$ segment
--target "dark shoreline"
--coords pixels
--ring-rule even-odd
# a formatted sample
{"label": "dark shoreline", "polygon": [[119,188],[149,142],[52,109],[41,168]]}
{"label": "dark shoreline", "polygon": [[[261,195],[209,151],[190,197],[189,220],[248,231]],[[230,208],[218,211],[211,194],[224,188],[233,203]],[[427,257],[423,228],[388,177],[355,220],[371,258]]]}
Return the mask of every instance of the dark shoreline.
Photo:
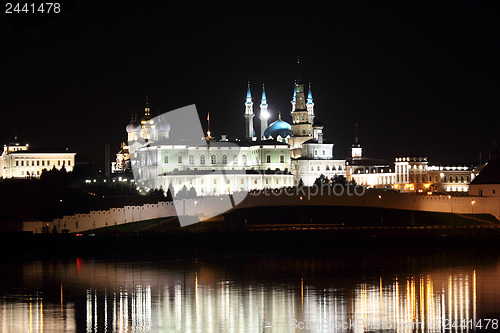
{"label": "dark shoreline", "polygon": [[333,230],[249,230],[213,232],[160,232],[89,234],[42,234],[8,233],[0,234],[1,257],[35,256],[93,255],[97,256],[114,254],[127,255],[137,255],[191,250],[224,252],[228,254],[242,252],[252,252],[259,251],[270,252],[286,250],[294,251],[322,249],[358,249],[363,250],[392,248],[396,249],[411,248],[423,249],[434,248],[465,248],[470,247],[491,248],[495,250],[500,249],[500,228],[478,227],[387,228],[362,227],[358,228],[340,228]]}

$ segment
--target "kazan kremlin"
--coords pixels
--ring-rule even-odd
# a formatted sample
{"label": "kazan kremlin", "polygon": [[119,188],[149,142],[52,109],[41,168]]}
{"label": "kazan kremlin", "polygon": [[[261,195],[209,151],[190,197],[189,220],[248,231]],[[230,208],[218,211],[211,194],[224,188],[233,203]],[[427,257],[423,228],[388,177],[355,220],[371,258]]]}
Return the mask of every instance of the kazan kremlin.
{"label": "kazan kremlin", "polygon": [[208,119],[208,132],[199,134],[199,143],[192,144],[171,135],[171,125],[161,116],[152,118],[147,97],[144,114],[140,120],[136,115],[126,127],[128,135],[128,145],[124,143],[112,165],[112,172],[117,174],[133,169],[137,186],[143,191],[172,188],[175,194],[184,188],[195,192],[198,196],[231,194],[240,191],[275,189],[300,185],[311,186],[320,177],[329,181],[340,179],[369,188],[383,188],[405,193],[420,193],[430,195],[440,193],[466,195],[469,189],[482,196],[499,196],[500,191],[492,188],[474,189],[468,187],[484,166],[450,166],[430,165],[426,157],[408,156],[395,157],[394,164],[382,159],[365,157],[358,136],[356,123],[354,140],[349,158],[334,157],[334,143],[324,139],[325,126],[320,122],[321,114],[316,115],[311,85],[295,82],[291,103],[292,125],[281,119],[281,113],[276,120],[269,124],[268,102],[264,85],[262,89],[258,114],[254,110],[251,86],[249,82],[241,116],[246,123],[245,130],[240,139],[230,140],[224,135],[218,140],[211,136],[209,114]]}

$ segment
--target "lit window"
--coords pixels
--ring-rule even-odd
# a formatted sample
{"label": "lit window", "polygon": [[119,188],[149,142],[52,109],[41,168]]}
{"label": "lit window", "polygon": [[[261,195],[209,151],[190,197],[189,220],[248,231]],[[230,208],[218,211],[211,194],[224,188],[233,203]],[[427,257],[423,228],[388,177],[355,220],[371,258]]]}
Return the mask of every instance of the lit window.
{"label": "lit window", "polygon": [[233,164],[238,164],[238,155],[234,154],[233,157]]}
{"label": "lit window", "polygon": [[244,179],[241,179],[241,184],[244,184]]}
{"label": "lit window", "polygon": [[243,164],[247,164],[247,156],[245,153],[242,157],[243,160]]}
{"label": "lit window", "polygon": [[218,183],[217,182],[216,178],[215,180],[214,178],[214,184]]}
{"label": "lit window", "polygon": [[189,164],[194,164],[194,155],[189,155]]}

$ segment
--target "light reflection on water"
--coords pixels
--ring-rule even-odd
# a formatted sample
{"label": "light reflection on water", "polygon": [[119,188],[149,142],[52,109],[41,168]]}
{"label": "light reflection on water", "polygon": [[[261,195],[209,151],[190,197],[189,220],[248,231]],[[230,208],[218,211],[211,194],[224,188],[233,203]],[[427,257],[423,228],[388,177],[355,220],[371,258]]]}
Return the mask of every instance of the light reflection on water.
{"label": "light reflection on water", "polygon": [[496,255],[454,253],[398,254],[376,253],[322,254],[292,254],[228,257],[218,256],[203,259],[167,260],[158,258],[145,261],[82,258],[17,262],[9,263],[7,268],[12,272],[11,278],[2,281],[0,292],[0,332],[279,332],[483,332],[489,318],[488,328],[497,331],[500,308],[496,281],[500,281],[500,263]]}

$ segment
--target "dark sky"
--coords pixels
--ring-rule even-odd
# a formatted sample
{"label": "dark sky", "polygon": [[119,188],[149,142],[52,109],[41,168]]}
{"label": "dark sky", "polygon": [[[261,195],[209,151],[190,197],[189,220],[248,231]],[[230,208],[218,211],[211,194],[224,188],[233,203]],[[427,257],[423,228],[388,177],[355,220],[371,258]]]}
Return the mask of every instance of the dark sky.
{"label": "dark sky", "polygon": [[[34,147],[54,146],[68,147],[83,156],[103,155],[105,142],[115,151],[126,138],[125,128],[134,109],[142,112],[146,95],[150,96],[153,114],[195,103],[204,125],[207,112],[211,113],[212,133],[227,134],[231,138],[244,136],[244,102],[247,80],[251,81],[254,100],[254,111],[258,111],[262,83],[265,83],[271,117],[276,118],[279,109],[285,120],[290,121],[290,103],[296,71],[296,57],[301,57],[301,77],[312,84],[316,115],[325,125],[325,137],[334,142],[336,158],[348,157],[354,136],[354,124],[359,121],[359,137],[366,156],[391,159],[410,154],[429,157],[431,163],[452,163],[478,160],[480,150],[485,159],[493,141],[500,139],[499,30],[496,9],[480,2],[464,4],[454,2],[438,5],[432,2],[391,4],[344,2],[327,3],[279,1],[190,2],[98,1],[62,2],[62,13],[55,15],[5,14],[3,8],[0,21],[1,55],[0,107],[3,117],[0,133],[1,143],[7,143],[17,130],[20,138]],[[261,128],[256,116],[255,128]]]}

